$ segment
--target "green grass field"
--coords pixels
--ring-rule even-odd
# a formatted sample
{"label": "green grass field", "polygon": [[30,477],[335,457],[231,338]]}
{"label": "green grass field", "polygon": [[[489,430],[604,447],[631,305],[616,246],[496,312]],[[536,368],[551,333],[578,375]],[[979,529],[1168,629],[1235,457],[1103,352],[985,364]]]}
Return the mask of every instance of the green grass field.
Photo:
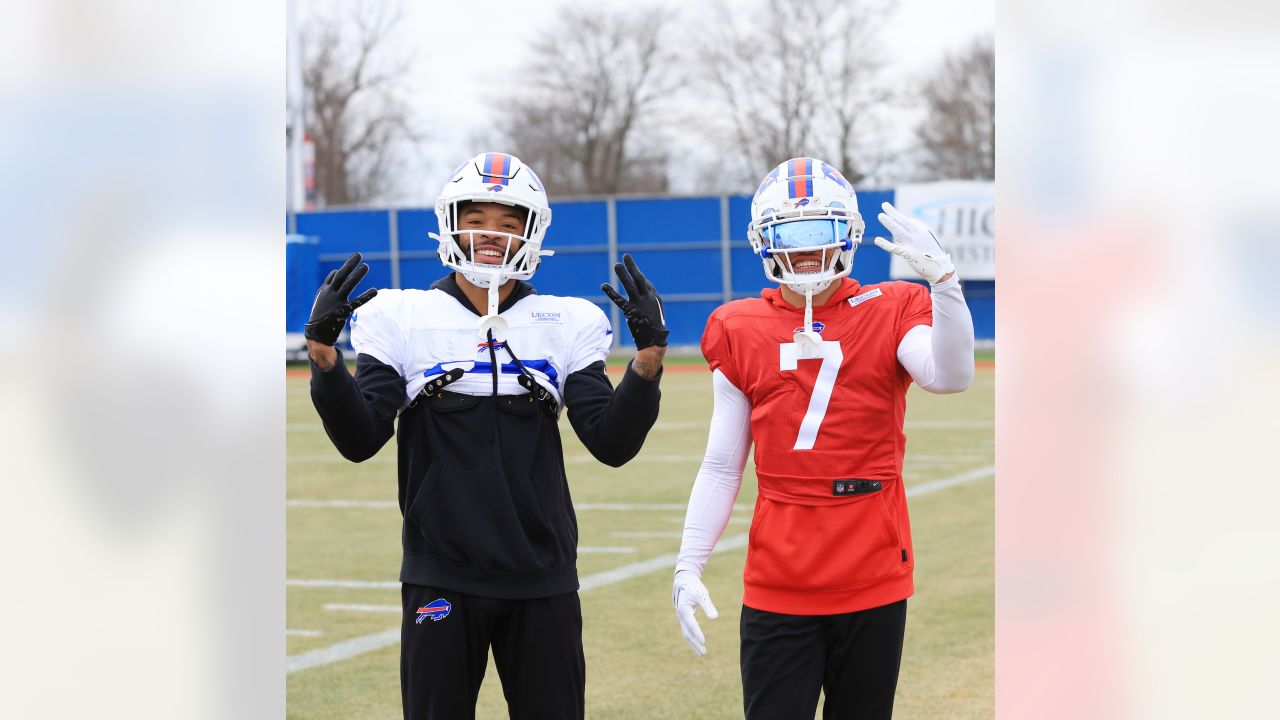
{"label": "green grass field", "polygon": [[[906,478],[917,559],[915,596],[911,599],[896,709],[896,718],[991,718],[994,713],[993,429],[994,370],[981,368],[969,392],[952,396],[932,396],[913,386],[908,401]],[[330,444],[311,405],[305,376],[288,378],[287,651],[291,658],[316,657],[317,651],[399,627],[399,591],[393,587],[344,587],[334,581],[393,582],[400,560],[400,516],[395,504],[394,440],[376,458],[358,465],[343,461]],[[714,554],[704,577],[721,615],[717,621],[700,620],[708,638],[709,656],[696,658],[683,641],[670,605],[670,567],[582,592],[587,678],[587,718],[742,718],[737,636],[745,548]],[[565,420],[562,425],[571,490],[580,511],[580,578],[677,552],[686,500],[705,445],[705,426],[710,414],[710,375],[702,368],[674,368],[664,377],[662,413],[641,454],[624,468],[612,469],[591,460]],[[291,672],[287,679],[288,717],[300,719],[400,718],[397,643],[344,659]],[[726,539],[747,533],[756,489],[753,468],[749,465]],[[479,718],[506,718],[505,703],[492,661],[476,709]],[[623,510],[591,506],[605,504],[634,506]]]}

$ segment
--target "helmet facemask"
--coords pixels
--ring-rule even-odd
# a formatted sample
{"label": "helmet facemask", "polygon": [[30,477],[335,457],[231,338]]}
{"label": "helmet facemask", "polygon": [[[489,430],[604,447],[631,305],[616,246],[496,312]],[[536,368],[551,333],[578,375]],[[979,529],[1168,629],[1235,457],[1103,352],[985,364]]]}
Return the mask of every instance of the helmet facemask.
{"label": "helmet facemask", "polygon": [[[856,250],[856,240],[848,213],[832,207],[829,212],[788,213],[778,214],[758,225],[753,225],[752,232],[757,237],[753,241],[762,260],[766,276],[772,281],[787,285],[797,292],[823,292],[834,280],[847,276],[851,270],[853,255]],[[816,266],[814,258],[797,259],[797,255],[817,253]]]}
{"label": "helmet facemask", "polygon": [[[460,199],[447,202],[441,210],[447,227],[439,238],[441,245],[439,253],[443,264],[459,272],[472,284],[486,289],[495,284],[500,286],[510,279],[527,280],[533,276],[540,258],[540,238],[535,240],[533,236],[536,218],[533,208],[514,207],[525,212],[524,232],[519,234],[487,229],[460,229],[459,213],[471,202],[494,202],[487,199],[476,201]],[[500,261],[495,263],[475,259],[476,251],[490,245],[479,236],[496,236],[499,240],[497,247],[503,252]],[[513,252],[512,247],[517,245],[518,249]]]}

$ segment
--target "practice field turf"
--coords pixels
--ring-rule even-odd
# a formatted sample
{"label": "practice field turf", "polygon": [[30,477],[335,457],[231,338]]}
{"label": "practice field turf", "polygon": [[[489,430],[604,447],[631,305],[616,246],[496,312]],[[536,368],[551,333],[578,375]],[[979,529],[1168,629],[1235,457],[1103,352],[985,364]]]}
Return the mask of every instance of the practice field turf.
{"label": "practice field turf", "polygon": [[[588,718],[742,718],[737,636],[746,538],[756,489],[753,466],[748,467],[733,517],[703,577],[721,614],[715,622],[699,617],[708,638],[709,656],[696,658],[683,642],[670,601],[671,575],[688,494],[704,448],[710,409],[710,376],[704,365],[672,366],[664,378],[661,415],[640,456],[619,470],[591,460],[565,420],[561,423],[571,489],[578,510]],[[288,377],[287,577],[288,718],[304,719],[400,718],[398,662],[400,519],[397,505],[393,439],[376,458],[357,465],[343,460],[329,442],[309,400],[306,377]],[[969,392],[952,396],[932,396],[913,386],[908,399],[906,478],[917,559],[915,596],[911,599],[895,718],[990,718],[994,713],[993,429],[994,370],[981,366]],[[506,718],[506,706],[492,661],[479,697],[477,718]],[[616,384],[622,368],[610,368]]]}

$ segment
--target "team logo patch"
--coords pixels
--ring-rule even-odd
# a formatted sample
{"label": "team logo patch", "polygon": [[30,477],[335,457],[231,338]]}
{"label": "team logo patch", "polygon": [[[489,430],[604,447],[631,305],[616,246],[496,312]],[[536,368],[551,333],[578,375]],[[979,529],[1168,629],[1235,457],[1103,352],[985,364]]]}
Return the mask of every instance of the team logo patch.
{"label": "team logo patch", "polygon": [[794,207],[798,208],[799,207],[803,207],[808,205],[811,200],[807,197],[800,199],[794,203]]}
{"label": "team logo patch", "polygon": [[561,313],[557,312],[532,312],[531,317],[534,322],[553,322],[557,323],[561,322]]}
{"label": "team logo patch", "polygon": [[437,622],[447,617],[451,611],[451,606],[449,602],[443,598],[439,598],[424,606],[417,608],[418,615],[416,619],[416,624],[421,624],[425,619],[429,618],[433,621]]}
{"label": "team logo patch", "polygon": [[851,307],[855,307],[865,301],[882,296],[881,290],[879,288],[866,292],[848,299],[847,301]]}
{"label": "team logo patch", "polygon": [[492,341],[487,341],[477,344],[477,352],[481,353],[486,352],[491,348],[495,352],[506,348],[505,341],[499,340],[494,340]]}
{"label": "team logo patch", "polygon": [[[820,334],[825,330],[825,324],[819,321],[815,321],[812,323],[814,331]],[[805,328],[803,326],[796,328],[793,332],[793,334],[797,334],[805,331]]]}
{"label": "team logo patch", "polygon": [[502,191],[504,186],[500,184],[493,184],[495,185],[490,185],[487,189],[494,192],[498,192]]}

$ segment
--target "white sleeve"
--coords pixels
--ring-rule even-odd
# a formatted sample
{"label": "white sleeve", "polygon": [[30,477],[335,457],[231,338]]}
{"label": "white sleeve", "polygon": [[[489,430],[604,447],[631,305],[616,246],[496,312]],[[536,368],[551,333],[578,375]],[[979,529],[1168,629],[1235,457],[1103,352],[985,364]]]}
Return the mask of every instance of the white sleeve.
{"label": "white sleeve", "polygon": [[957,393],[968,388],[974,373],[974,332],[972,318],[962,293],[958,278],[931,286],[932,326],[918,325],[907,332],[900,343],[897,352],[897,359],[921,388],[933,393]]}
{"label": "white sleeve", "polygon": [[612,331],[607,317],[599,307],[583,299],[579,304],[586,307],[573,307],[573,314],[576,329],[566,373],[572,374],[598,361],[605,361],[612,346]]}
{"label": "white sleeve", "polygon": [[714,547],[726,528],[739,490],[748,452],[751,445],[749,400],[717,369],[713,374],[713,389],[714,403],[706,452],[691,492],[680,550],[674,570],[690,570],[700,576]]}
{"label": "white sleeve", "polygon": [[380,290],[378,295],[356,310],[350,320],[350,341],[356,354],[368,354],[385,364],[391,366],[403,375],[402,367],[404,340],[403,332],[393,316],[399,305],[399,293],[393,290]]}

